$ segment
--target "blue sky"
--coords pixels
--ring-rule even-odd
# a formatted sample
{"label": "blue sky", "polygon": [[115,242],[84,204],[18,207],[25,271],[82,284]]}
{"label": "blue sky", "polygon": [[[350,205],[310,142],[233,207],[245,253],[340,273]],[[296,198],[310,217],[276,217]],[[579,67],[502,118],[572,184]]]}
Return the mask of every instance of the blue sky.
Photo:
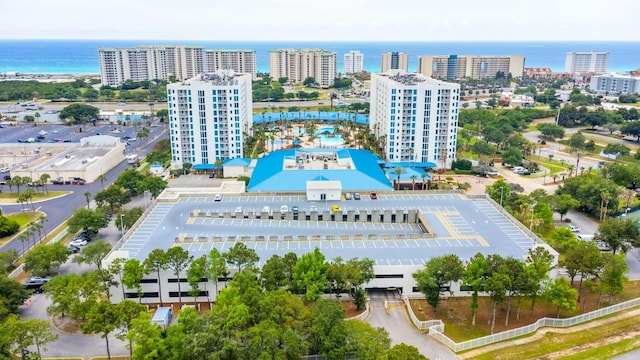
{"label": "blue sky", "polygon": [[80,0],[1,0],[0,7],[2,18],[1,39],[128,39],[163,40],[251,40],[278,41],[282,40],[319,41],[479,41],[574,40],[593,41],[604,40],[637,41],[640,27],[637,17],[640,12],[640,0],[544,0],[528,1],[506,0],[469,0],[447,1],[413,0],[224,0],[117,0],[102,1]]}

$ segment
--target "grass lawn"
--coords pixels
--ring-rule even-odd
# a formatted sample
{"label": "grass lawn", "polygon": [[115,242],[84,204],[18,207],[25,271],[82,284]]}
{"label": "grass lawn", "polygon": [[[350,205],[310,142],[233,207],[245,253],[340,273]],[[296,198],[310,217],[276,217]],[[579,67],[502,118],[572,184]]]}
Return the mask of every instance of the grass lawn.
{"label": "grass lawn", "polygon": [[[565,359],[608,359],[616,355],[624,353],[640,347],[640,324],[635,317],[613,322],[605,325],[566,334],[549,332],[543,335],[541,339],[524,344],[500,349],[472,357],[476,359],[538,359],[542,358]],[[623,340],[622,336],[630,338]]]}
{"label": "grass lawn", "polygon": [[18,213],[15,213],[7,215],[8,219],[16,221],[19,224],[21,228],[25,225],[30,223],[39,218],[42,214],[38,212],[22,212]]}
{"label": "grass lawn", "polygon": [[[490,335],[491,303],[488,297],[480,297],[475,327],[471,326],[471,297],[455,297],[452,302],[451,316],[446,315],[449,304],[448,299],[442,299],[435,314],[425,300],[411,300],[411,306],[418,319],[422,320],[441,319],[445,324],[445,334],[454,341],[459,342],[483,336]],[[494,333],[496,333],[531,324],[543,317],[555,318],[557,313],[557,306],[538,298],[533,313],[531,311],[531,300],[523,297],[520,313],[520,318],[516,321],[517,305],[517,298],[512,298],[509,324],[505,325],[507,306],[506,301],[497,307]],[[604,307],[640,296],[640,281],[626,283],[624,292],[616,297],[609,304],[607,296],[603,296],[600,308]],[[587,294],[586,312],[596,310],[598,301],[598,294]],[[560,311],[560,317],[565,318],[582,314],[582,302],[575,311]]]}
{"label": "grass lawn", "polygon": [[[49,199],[70,193],[69,191],[49,191],[45,194],[41,192],[35,193],[34,197],[34,201]],[[11,199],[16,201],[18,196],[18,192],[4,192],[0,194],[0,199]]]}

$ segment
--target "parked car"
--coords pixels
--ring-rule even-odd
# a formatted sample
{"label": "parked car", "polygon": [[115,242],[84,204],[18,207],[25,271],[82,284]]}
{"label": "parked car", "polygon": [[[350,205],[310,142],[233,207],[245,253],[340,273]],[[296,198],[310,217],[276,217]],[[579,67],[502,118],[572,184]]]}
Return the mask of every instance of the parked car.
{"label": "parked car", "polygon": [[517,174],[522,174],[524,173],[526,169],[525,168],[520,166],[517,166],[512,168],[512,171]]}
{"label": "parked car", "polygon": [[242,207],[238,206],[237,208],[236,206],[235,213],[243,213],[243,211]]}
{"label": "parked car", "polygon": [[32,281],[41,281],[46,282],[50,281],[51,277],[49,276],[42,277],[38,276],[33,276],[29,279]]}
{"label": "parked car", "polygon": [[86,239],[78,238],[77,238],[72,241],[71,241],[69,245],[72,245],[78,247],[82,246],[86,246],[87,244],[87,243]]}
{"label": "parked car", "polygon": [[4,173],[5,172],[9,172],[10,170],[10,168],[8,167],[2,167],[1,169],[0,167],[0,172]]}
{"label": "parked car", "polygon": [[216,174],[214,173],[212,173],[207,177],[211,178],[215,178],[216,176]]}
{"label": "parked car", "polygon": [[355,194],[354,192],[353,199],[356,200],[361,200],[361,194],[357,192]]}
{"label": "parked car", "polygon": [[340,212],[341,210],[339,206],[340,205],[332,205],[332,211],[335,212]]}
{"label": "parked car", "polygon": [[72,185],[83,185],[87,182],[83,179],[78,177],[74,177],[72,181],[71,182]]}
{"label": "parked car", "polygon": [[269,213],[270,211],[270,210],[269,206],[264,206],[262,210],[262,212]]}
{"label": "parked car", "polygon": [[299,213],[299,207],[297,205],[293,205],[291,209],[293,214],[296,215]]}
{"label": "parked car", "polygon": [[344,194],[345,200],[351,200],[352,198],[352,197],[351,193],[347,192]]}
{"label": "parked car", "polygon": [[375,200],[377,199],[377,194],[375,192],[371,192],[370,195],[370,199]]}
{"label": "parked car", "polygon": [[580,232],[580,228],[577,228],[579,227],[573,225],[569,225],[570,230],[573,232]]}
{"label": "parked car", "polygon": [[214,199],[214,201],[221,201],[223,200],[223,196],[220,194],[215,194]]}
{"label": "parked car", "polygon": [[289,210],[287,205],[282,205],[280,209],[280,212],[283,214],[287,213]]}
{"label": "parked car", "polygon": [[80,247],[72,245],[68,245],[67,250],[71,252],[72,253],[77,253],[81,250]]}
{"label": "parked car", "polygon": [[45,281],[39,280],[28,280],[23,283],[24,288],[27,290],[31,290],[35,293],[40,293],[44,292],[44,290],[43,286],[45,283]]}

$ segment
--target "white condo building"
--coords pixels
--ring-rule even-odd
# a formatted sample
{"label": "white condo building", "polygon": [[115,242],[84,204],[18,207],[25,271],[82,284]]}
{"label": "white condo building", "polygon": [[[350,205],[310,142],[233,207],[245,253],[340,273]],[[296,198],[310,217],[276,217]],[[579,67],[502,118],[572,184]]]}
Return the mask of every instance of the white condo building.
{"label": "white condo building", "polygon": [[344,54],[344,74],[352,74],[361,73],[364,69],[364,55],[359,51],[352,50]]}
{"label": "white condo building", "polygon": [[99,60],[102,84],[109,86],[118,86],[127,80],[140,81],[157,79],[168,80],[172,77],[181,80],[187,79],[195,76],[203,71],[203,48],[194,46],[143,46],[135,48],[99,48]]}
{"label": "white condo building", "polygon": [[302,84],[306,78],[312,77],[320,87],[325,88],[331,87],[334,83],[337,73],[337,56],[335,52],[330,52],[326,50],[316,49],[278,49],[269,51],[269,57],[270,75],[272,79],[277,81],[279,78],[286,77],[291,84]]}
{"label": "white condo building", "polygon": [[256,58],[256,54],[255,50],[232,50],[208,49],[204,51],[204,71],[209,73],[221,70],[232,70],[237,73],[250,73],[255,80],[257,73]]}
{"label": "white condo building", "polygon": [[570,52],[566,54],[565,65],[565,72],[570,73],[606,73],[608,64],[609,52],[600,52],[592,51],[590,52]]}
{"label": "white condo building", "polygon": [[243,133],[251,134],[252,114],[252,76],[248,74],[237,74],[232,71],[225,70],[212,73],[202,74],[180,83],[175,83],[167,85],[167,96],[172,159],[172,169],[182,168],[184,163],[190,163],[194,166],[201,164],[214,164],[219,159],[223,160],[243,157]]}
{"label": "white condo building", "polygon": [[385,136],[385,156],[388,161],[403,162],[433,162],[439,167],[449,168],[456,157],[456,147],[460,85],[433,79],[420,74],[409,74],[405,72],[393,70],[385,73],[371,75],[370,130],[378,137]]}

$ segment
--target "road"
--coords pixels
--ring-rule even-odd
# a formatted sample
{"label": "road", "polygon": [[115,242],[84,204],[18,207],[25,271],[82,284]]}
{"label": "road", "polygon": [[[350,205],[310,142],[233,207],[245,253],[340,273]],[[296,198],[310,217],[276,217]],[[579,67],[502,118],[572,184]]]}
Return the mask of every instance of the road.
{"label": "road", "polygon": [[[47,220],[44,225],[44,232],[49,233],[69,218],[75,209],[86,206],[86,199],[83,193],[88,192],[95,195],[99,191],[103,190],[102,182],[96,181],[82,185],[50,185],[46,188],[50,191],[70,191],[70,194],[53,199],[38,202],[34,202],[34,206],[47,215],[46,216]],[[106,178],[104,185],[105,188],[114,182],[123,171],[131,166],[124,160],[115,167],[104,174]],[[153,140],[149,140],[147,144],[139,149],[131,149],[130,151],[138,153],[141,157],[145,156],[158,141],[169,136],[165,131],[161,136]],[[12,249],[17,250],[21,255],[23,252],[22,243],[19,239],[15,238],[5,244],[1,249],[5,251]],[[20,204],[8,204],[4,203],[2,207],[4,213],[10,213],[22,211],[23,206]]]}
{"label": "road", "polygon": [[387,330],[392,341],[391,345],[403,343],[414,346],[418,349],[421,354],[432,360],[440,359],[443,360],[452,360],[457,359],[456,355],[440,343],[419,331],[411,324],[403,305],[395,303],[390,308],[388,314],[385,308],[385,300],[397,302],[401,301],[400,295],[386,295],[375,293],[371,293],[370,298],[371,314],[366,321],[375,327],[381,327]]}

